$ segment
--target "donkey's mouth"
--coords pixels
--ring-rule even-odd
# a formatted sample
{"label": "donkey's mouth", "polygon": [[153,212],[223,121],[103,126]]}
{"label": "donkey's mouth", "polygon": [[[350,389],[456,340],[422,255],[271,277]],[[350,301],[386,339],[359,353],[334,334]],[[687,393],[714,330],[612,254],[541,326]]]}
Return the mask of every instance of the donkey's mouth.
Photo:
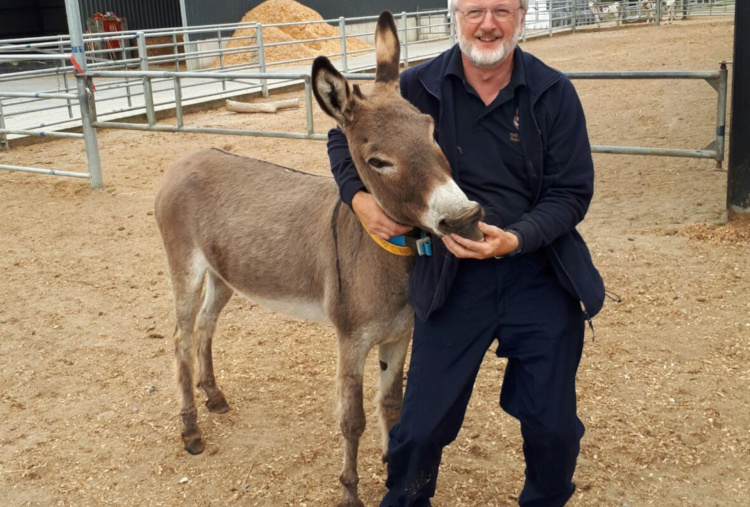
{"label": "donkey's mouth", "polygon": [[438,234],[441,236],[455,234],[476,241],[482,240],[484,236],[478,228],[477,223],[485,218],[485,212],[481,205],[472,201],[472,205],[464,209],[456,215],[445,215],[438,220]]}

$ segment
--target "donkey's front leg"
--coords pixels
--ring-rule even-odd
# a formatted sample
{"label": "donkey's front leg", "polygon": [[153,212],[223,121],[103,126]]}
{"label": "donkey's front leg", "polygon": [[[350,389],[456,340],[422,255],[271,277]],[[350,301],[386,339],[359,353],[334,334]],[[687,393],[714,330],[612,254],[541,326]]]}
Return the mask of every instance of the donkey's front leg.
{"label": "donkey's front leg", "polygon": [[383,463],[387,462],[388,454],[389,433],[392,427],[399,421],[403,400],[403,371],[407,349],[410,342],[412,330],[410,330],[396,341],[379,345],[379,351],[380,369],[379,386],[377,402],[377,411],[382,437]]}
{"label": "donkey's front leg", "polygon": [[364,507],[358,496],[358,486],[359,478],[357,470],[357,458],[360,438],[364,431],[366,422],[363,404],[363,373],[365,361],[370,345],[358,337],[339,335],[337,373],[337,388],[340,425],[344,441],[344,460],[340,480],[343,486],[343,497],[339,507]]}

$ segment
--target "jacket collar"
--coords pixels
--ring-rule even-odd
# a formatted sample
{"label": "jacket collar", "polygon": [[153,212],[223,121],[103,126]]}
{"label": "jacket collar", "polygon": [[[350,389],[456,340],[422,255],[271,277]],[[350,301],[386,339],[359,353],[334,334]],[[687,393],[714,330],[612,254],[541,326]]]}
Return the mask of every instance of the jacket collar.
{"label": "jacket collar", "polygon": [[[514,56],[521,64],[524,74],[524,81],[529,91],[532,106],[543,92],[560,78],[560,73],[552,69],[531,54],[524,52],[518,45],[514,51]],[[450,70],[451,61],[460,57],[460,49],[457,43],[453,47],[419,68],[417,72],[418,77],[425,89],[439,101],[441,100],[441,87],[447,74]]]}

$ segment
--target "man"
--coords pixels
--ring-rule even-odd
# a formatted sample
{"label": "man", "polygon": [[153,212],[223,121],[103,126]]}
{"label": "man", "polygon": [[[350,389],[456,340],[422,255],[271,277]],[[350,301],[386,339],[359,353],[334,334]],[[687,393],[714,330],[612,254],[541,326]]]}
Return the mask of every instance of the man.
{"label": "man", "polygon": [[[390,433],[387,492],[381,506],[428,506],[435,490],[442,449],[458,435],[480,365],[489,346],[498,339],[497,355],[509,358],[499,401],[503,409],[520,421],[527,477],[518,502],[524,506],[562,506],[574,492],[572,480],[584,428],[576,413],[575,376],[582,352],[585,321],[593,317],[603,305],[604,287],[583,240],[574,228],[584,217],[593,193],[593,165],[583,112],[577,94],[567,78],[517,47],[529,0],[451,0],[451,10],[457,22],[460,43],[435,59],[401,73],[401,95],[436,120],[436,139],[449,160],[456,181],[470,199],[481,203],[487,211],[486,223],[479,223],[485,239],[473,241],[453,235],[433,242],[433,257],[419,257],[410,278],[409,301],[416,314],[412,352],[401,419]],[[409,230],[384,214],[357,176],[342,132],[336,128],[329,133],[329,157],[343,199],[362,220],[369,231],[384,239]]]}

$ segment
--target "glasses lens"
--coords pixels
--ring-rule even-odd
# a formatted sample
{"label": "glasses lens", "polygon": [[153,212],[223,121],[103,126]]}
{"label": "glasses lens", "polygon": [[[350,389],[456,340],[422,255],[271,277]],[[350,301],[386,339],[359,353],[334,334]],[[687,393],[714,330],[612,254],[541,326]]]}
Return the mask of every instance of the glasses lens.
{"label": "glasses lens", "polygon": [[496,8],[492,9],[471,9],[463,13],[467,21],[474,22],[479,22],[483,20],[487,12],[490,11],[494,19],[498,21],[508,20],[512,12],[506,8]]}
{"label": "glasses lens", "polygon": [[475,22],[479,21],[483,19],[486,11],[484,10],[469,10],[466,15],[467,20],[472,21],[470,22]]}

